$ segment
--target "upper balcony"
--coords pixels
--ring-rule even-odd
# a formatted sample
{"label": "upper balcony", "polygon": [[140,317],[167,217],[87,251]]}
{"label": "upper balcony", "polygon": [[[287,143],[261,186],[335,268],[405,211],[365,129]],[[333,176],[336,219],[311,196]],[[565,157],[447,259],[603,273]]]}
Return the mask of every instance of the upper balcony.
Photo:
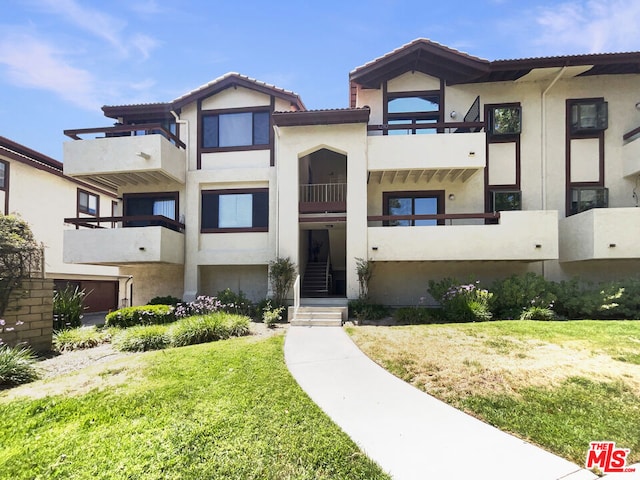
{"label": "upper balcony", "polygon": [[[180,139],[159,124],[144,124],[91,129],[65,130],[64,134],[77,141],[64,143],[64,174],[112,189],[116,189],[127,186],[152,185],[171,183],[185,184],[186,174],[186,146]],[[103,137],[82,140],[80,135],[104,134]]]}
{"label": "upper balcony", "polygon": [[[76,230],[64,230],[63,247],[63,258],[65,263],[107,265],[120,266],[130,264],[152,263],[161,264],[184,264],[184,225],[166,217],[158,215],[152,216],[64,218],[65,223],[76,225]],[[106,226],[116,228],[103,228]]]}
{"label": "upper balcony", "polygon": [[623,141],[624,143],[622,151],[623,161],[623,175],[626,177],[640,175],[640,127],[639,127],[623,135]]}
{"label": "upper balcony", "polygon": [[[372,226],[368,228],[368,243],[372,260],[377,261],[531,261],[552,260],[558,258],[558,224],[556,211],[505,211],[493,214],[454,214],[374,216],[368,217],[369,222],[382,223],[399,220],[431,220],[446,224],[425,226]],[[485,219],[498,219],[498,224],[483,224]],[[468,223],[475,220],[479,224],[455,224],[460,222]]]}
{"label": "upper balcony", "polygon": [[627,208],[594,208],[560,220],[559,226],[560,262],[583,261],[587,260],[636,259],[640,258],[640,244],[638,240],[640,236],[640,208],[631,207]]}
{"label": "upper balcony", "polygon": [[[385,175],[396,175],[400,172],[405,177],[412,176],[416,179],[425,178],[429,180],[435,176],[438,180],[467,181],[474,173],[486,167],[485,133],[480,130],[485,126],[483,122],[453,122],[448,123],[435,123],[417,128],[405,125],[370,125],[368,139],[368,167],[372,177],[381,181]],[[395,132],[406,132],[415,134],[403,135],[391,134]],[[390,133],[387,135],[375,135],[375,132]],[[432,133],[419,134],[423,131]]]}

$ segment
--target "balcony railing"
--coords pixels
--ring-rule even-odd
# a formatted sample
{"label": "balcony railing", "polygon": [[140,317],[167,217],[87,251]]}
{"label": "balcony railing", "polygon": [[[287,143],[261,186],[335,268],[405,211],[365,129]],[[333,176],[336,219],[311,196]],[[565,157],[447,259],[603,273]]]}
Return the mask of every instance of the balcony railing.
{"label": "balcony railing", "polygon": [[636,138],[640,136],[640,127],[638,127],[628,132],[623,135],[623,141],[627,142],[635,140]]}
{"label": "balcony railing", "polygon": [[428,133],[428,131],[434,131],[438,133],[463,133],[478,132],[483,130],[485,126],[484,122],[476,121],[478,122],[451,122],[429,123],[415,123],[393,124],[375,124],[367,126],[368,132],[371,136],[372,132],[383,132],[383,134],[389,134],[389,132],[399,131],[400,132],[405,131],[409,134],[424,133]]}
{"label": "balcony railing", "polygon": [[346,211],[346,201],[347,183],[325,183],[323,184],[304,184],[300,185],[299,200],[301,213],[314,213],[331,212]]}
{"label": "balcony railing", "polygon": [[390,222],[401,221],[409,221],[413,223],[416,221],[435,220],[438,225],[453,225],[455,221],[482,220],[489,224],[496,224],[500,217],[500,212],[495,212],[491,213],[470,213],[448,214],[431,214],[409,215],[376,215],[367,217],[370,227],[379,226],[395,226]]}
{"label": "balcony railing", "polygon": [[[81,227],[93,229],[129,227],[161,226],[179,232],[184,232],[186,226],[182,223],[161,215],[140,215],[138,216],[121,216],[99,217],[87,217],[65,218],[64,223],[75,225],[77,229]],[[109,226],[104,226],[106,224]]]}
{"label": "balcony railing", "polygon": [[[180,148],[186,149],[186,145],[174,134],[158,123],[149,123],[151,124],[127,125],[121,125],[110,127],[105,127],[65,130],[63,134],[75,140],[82,140],[81,135],[104,134],[104,138],[115,137],[120,137],[158,134],[163,136],[172,143]],[[95,135],[93,138],[97,138]]]}

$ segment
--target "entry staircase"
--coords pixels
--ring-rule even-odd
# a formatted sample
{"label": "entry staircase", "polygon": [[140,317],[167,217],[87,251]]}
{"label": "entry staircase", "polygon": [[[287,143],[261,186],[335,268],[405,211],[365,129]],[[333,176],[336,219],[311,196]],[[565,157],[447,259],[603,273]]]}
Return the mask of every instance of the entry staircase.
{"label": "entry staircase", "polygon": [[301,289],[301,295],[306,298],[311,297],[326,297],[329,295],[330,281],[330,267],[329,258],[325,261],[315,262],[309,262],[306,267]]}
{"label": "entry staircase", "polygon": [[289,307],[288,314],[289,321],[292,326],[341,326],[347,319],[348,310],[347,305],[347,300],[343,298],[301,298],[301,292],[300,277],[298,276],[294,284],[294,305]]}

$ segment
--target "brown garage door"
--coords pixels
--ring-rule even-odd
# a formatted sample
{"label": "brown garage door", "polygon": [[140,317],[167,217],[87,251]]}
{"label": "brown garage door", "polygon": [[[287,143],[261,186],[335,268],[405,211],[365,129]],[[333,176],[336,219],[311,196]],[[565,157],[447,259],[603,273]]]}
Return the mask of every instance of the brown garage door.
{"label": "brown garage door", "polygon": [[68,284],[73,288],[77,287],[85,291],[86,295],[84,304],[86,313],[100,312],[118,309],[118,281],[78,280],[55,280],[55,289],[64,289]]}

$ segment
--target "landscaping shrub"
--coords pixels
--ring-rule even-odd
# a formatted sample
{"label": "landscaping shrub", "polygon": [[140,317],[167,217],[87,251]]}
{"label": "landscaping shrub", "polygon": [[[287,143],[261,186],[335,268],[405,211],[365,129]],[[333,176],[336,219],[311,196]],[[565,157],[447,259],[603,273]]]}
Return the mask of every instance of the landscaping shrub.
{"label": "landscaping shrub", "polygon": [[524,311],[531,307],[537,306],[547,308],[554,303],[556,299],[553,282],[546,281],[543,277],[532,272],[529,272],[523,275],[513,275],[507,278],[495,281],[489,288],[493,295],[490,302],[490,308],[496,318],[507,319],[515,319],[520,317]]}
{"label": "landscaping shrub", "polygon": [[36,356],[29,348],[21,346],[11,347],[7,345],[0,345],[0,388],[4,388],[30,382],[38,378],[39,374],[35,366]]}
{"label": "landscaping shrub", "polygon": [[71,351],[95,347],[101,344],[109,342],[111,338],[110,330],[98,330],[94,327],[90,328],[84,327],[70,329],[60,330],[53,334],[53,347],[55,351],[62,352]]}
{"label": "landscaping shrub", "polygon": [[138,325],[123,330],[114,337],[113,342],[114,347],[122,351],[140,352],[143,351],[163,349],[170,345],[170,340],[167,332],[169,327],[166,325]]}
{"label": "landscaping shrub", "polygon": [[276,323],[282,320],[282,314],[285,309],[285,306],[272,306],[270,301],[268,299],[266,303],[262,310],[262,319],[265,324],[269,327],[274,327]]}
{"label": "landscaping shrub", "polygon": [[140,306],[128,307],[114,311],[106,315],[105,320],[105,325],[109,327],[130,327],[138,325],[153,325],[169,323],[175,321],[176,317],[173,307],[168,305],[146,305]]}
{"label": "landscaping shrub", "polygon": [[251,316],[253,313],[253,305],[252,303],[241,290],[237,294],[228,288],[226,290],[220,291],[216,294],[216,298],[220,301],[221,305],[220,309],[228,313],[232,313],[240,315]]}
{"label": "landscaping shrub", "polygon": [[411,325],[435,323],[442,321],[443,314],[440,309],[417,307],[405,307],[395,310],[393,315],[395,320],[399,324]]}
{"label": "landscaping shrub", "polygon": [[232,336],[241,336],[249,333],[249,318],[244,316],[237,315],[220,312],[184,318],[169,327],[168,336],[172,346],[182,346],[210,342],[228,338]]}
{"label": "landscaping shrub", "polygon": [[148,305],[165,305],[176,306],[181,303],[182,303],[182,299],[168,295],[169,296],[157,296],[151,299],[148,303]]}
{"label": "landscaping shrub", "polygon": [[385,305],[373,304],[364,299],[355,300],[349,301],[348,306],[349,317],[354,318],[360,321],[365,320],[379,320],[389,316],[389,309]]}
{"label": "landscaping shrub", "polygon": [[223,304],[218,298],[209,296],[199,296],[193,301],[179,304],[175,310],[175,315],[178,319],[190,317],[190,316],[203,315],[216,312],[222,309]]}
{"label": "landscaping shrub", "polygon": [[555,284],[554,291],[557,298],[556,305],[556,311],[567,318],[576,319],[588,318],[593,319],[640,319],[640,280],[634,278],[611,282],[602,283],[597,285],[574,278],[568,281],[563,281]]}
{"label": "landscaping shrub", "polygon": [[275,304],[280,305],[285,305],[286,301],[286,296],[290,289],[293,285],[296,277],[296,267],[289,257],[281,258],[279,257],[269,263],[269,278],[274,295]]}
{"label": "landscaping shrub", "polygon": [[[463,284],[457,284],[451,279],[446,279],[440,282],[429,281],[429,293],[440,302],[445,320],[454,322],[477,321],[484,321],[489,320],[493,317],[488,305],[493,295],[488,290],[479,288],[479,280],[473,283]],[[446,283],[450,283],[449,288],[444,292],[440,298],[434,296],[435,293],[439,295]]]}
{"label": "landscaping shrub", "polygon": [[520,316],[520,320],[543,320],[547,321],[554,320],[558,319],[558,317],[552,308],[548,307],[538,306],[531,306],[523,311]]}
{"label": "landscaping shrub", "polygon": [[73,287],[68,284],[64,289],[55,291],[53,298],[53,330],[55,331],[72,328],[76,328],[81,326],[81,321],[84,308],[84,299],[86,295],[85,290],[80,290],[78,286]]}

